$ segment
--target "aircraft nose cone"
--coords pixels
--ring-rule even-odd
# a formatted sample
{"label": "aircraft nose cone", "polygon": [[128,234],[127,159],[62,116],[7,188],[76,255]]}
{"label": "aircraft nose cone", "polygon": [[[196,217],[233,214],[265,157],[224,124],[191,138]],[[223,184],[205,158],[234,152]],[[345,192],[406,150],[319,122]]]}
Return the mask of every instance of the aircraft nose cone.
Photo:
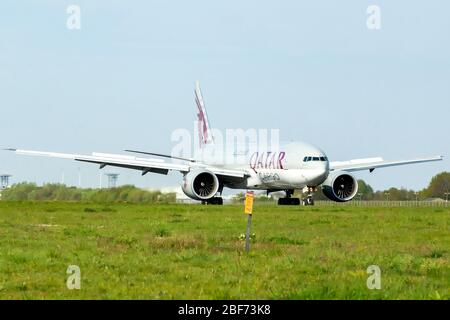
{"label": "aircraft nose cone", "polygon": [[329,172],[328,168],[325,168],[321,169],[317,178],[318,185],[321,184],[327,179]]}
{"label": "aircraft nose cone", "polygon": [[307,179],[308,179],[311,186],[317,186],[323,183],[327,178],[329,173],[328,168],[324,167],[325,168],[317,168],[309,171],[306,175]]}

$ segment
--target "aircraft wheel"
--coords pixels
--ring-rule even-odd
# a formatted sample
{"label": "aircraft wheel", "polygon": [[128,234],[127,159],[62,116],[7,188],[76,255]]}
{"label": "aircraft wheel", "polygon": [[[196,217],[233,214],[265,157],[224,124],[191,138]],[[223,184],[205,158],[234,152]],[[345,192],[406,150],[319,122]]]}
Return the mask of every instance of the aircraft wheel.
{"label": "aircraft wheel", "polygon": [[278,205],[300,205],[300,199],[298,198],[279,198],[278,201]]}
{"label": "aircraft wheel", "polygon": [[207,204],[212,205],[223,205],[223,198],[221,197],[214,197],[212,198],[208,200],[207,199]]}

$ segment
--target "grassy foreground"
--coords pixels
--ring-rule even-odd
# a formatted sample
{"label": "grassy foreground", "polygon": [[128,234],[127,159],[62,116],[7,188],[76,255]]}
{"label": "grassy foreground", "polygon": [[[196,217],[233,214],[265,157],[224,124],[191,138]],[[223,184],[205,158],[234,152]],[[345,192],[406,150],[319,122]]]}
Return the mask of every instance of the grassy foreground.
{"label": "grassy foreground", "polygon": [[[247,219],[241,206],[163,205],[135,205],[119,204],[0,202],[0,299],[266,299],[450,299],[450,208],[431,208],[285,207],[255,205],[252,230],[256,237],[247,256],[244,251],[244,242],[238,238],[245,230]],[[69,290],[66,285],[68,265],[78,265],[81,270],[81,290]],[[381,290],[369,290],[365,284],[369,275],[366,271],[370,265],[378,265],[381,270]]]}

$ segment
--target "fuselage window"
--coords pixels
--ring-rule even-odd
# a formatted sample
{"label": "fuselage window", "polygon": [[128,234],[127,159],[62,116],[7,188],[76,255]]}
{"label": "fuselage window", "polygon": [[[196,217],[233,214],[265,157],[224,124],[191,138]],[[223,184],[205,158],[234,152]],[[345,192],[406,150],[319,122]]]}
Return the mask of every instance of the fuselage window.
{"label": "fuselage window", "polygon": [[320,158],[318,157],[313,157],[313,161],[320,161]]}

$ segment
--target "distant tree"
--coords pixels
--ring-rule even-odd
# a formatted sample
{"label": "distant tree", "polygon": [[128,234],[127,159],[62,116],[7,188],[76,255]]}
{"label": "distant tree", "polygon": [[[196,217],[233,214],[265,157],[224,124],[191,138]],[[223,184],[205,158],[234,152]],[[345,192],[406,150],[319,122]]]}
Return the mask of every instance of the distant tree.
{"label": "distant tree", "polygon": [[28,197],[31,192],[37,188],[37,185],[33,183],[23,182],[24,183],[19,183],[14,185],[9,188],[2,191],[2,199],[5,200],[23,201],[28,200]]}
{"label": "distant tree", "polygon": [[358,181],[358,193],[362,194],[361,195],[361,199],[364,200],[372,200],[374,196],[374,191],[372,187],[363,180],[361,179],[359,180]]}
{"label": "distant tree", "polygon": [[240,193],[235,194],[232,199],[232,201],[237,203],[242,202],[245,200],[245,196],[244,192],[240,192]]}
{"label": "distant tree", "polygon": [[407,189],[403,188],[399,189],[395,188],[391,188],[387,191],[389,195],[389,200],[398,201],[400,201],[413,200],[408,198],[410,198],[410,193]]}
{"label": "distant tree", "polygon": [[446,193],[450,192],[450,172],[443,172],[439,174],[435,176],[434,176],[429,184],[428,188],[425,189],[423,193],[427,198],[440,198],[445,199],[445,193]]}
{"label": "distant tree", "polygon": [[393,187],[386,190],[382,190],[374,192],[373,200],[378,200],[378,201],[382,200],[399,201],[411,201],[416,200],[416,192],[413,190],[407,190],[406,188],[402,188],[398,189]]}

